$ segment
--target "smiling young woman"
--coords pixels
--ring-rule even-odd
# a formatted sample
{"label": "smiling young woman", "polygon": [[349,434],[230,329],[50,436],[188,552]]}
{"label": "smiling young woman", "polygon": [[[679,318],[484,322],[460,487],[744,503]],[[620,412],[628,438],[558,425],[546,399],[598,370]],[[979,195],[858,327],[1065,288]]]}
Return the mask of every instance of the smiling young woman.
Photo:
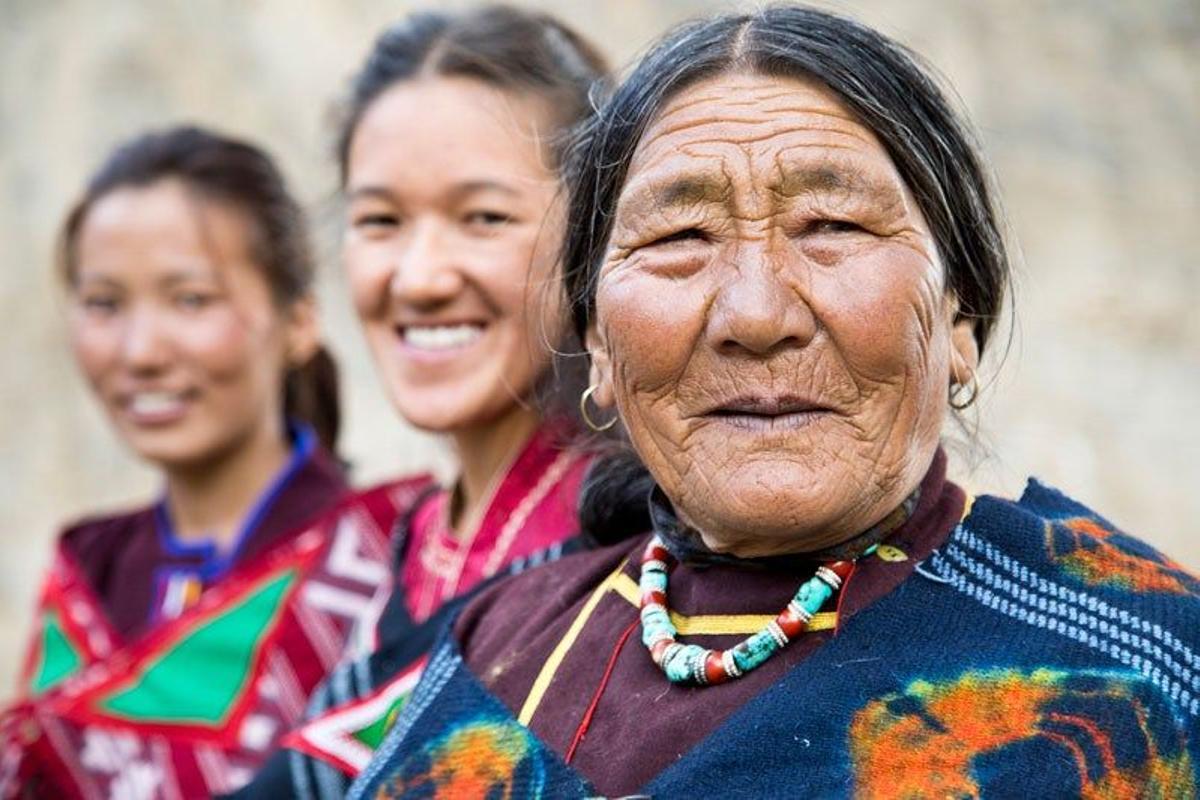
{"label": "smiling young woman", "polygon": [[[86,575],[115,629],[133,639],[161,620],[176,616],[234,565],[333,505],[346,491],[341,471],[331,456],[338,418],[331,363],[320,348],[315,305],[310,293],[313,270],[301,214],[268,157],[250,145],[191,127],[139,137],[117,151],[99,172],[65,226],[62,250],[71,345],[81,370],[123,441],[141,458],[163,470],[165,487],[162,500],[151,509],[90,522],[69,531],[62,542]],[[310,422],[297,413],[300,392],[329,403]],[[315,358],[326,362],[325,385],[315,386],[311,370]]]}
{"label": "smiling young woman", "polygon": [[199,796],[237,786],[297,717],[303,698],[333,665],[356,618],[383,582],[386,532],[403,492],[350,494],[334,452],[339,417],[335,368],[321,346],[312,289],[314,270],[303,216],[271,158],[251,144],[201,129],[182,127],[140,136],[117,149],[98,171],[64,225],[60,252],[71,344],[82,373],[126,446],[162,473],[163,491],[158,502],[126,513],[93,517],[66,529],[45,583],[19,702],[0,719],[0,790],[70,798],[108,787],[116,794],[148,769],[185,795]]}
{"label": "smiling young woman", "polygon": [[577,398],[580,387],[557,387],[553,353],[573,347],[557,285],[564,224],[559,172],[568,132],[590,109],[589,95],[604,75],[604,62],[591,46],[563,24],[543,14],[499,6],[458,14],[416,13],[383,33],[354,82],[338,146],[345,203],[342,259],[360,320],[385,391],[402,418],[419,428],[449,437],[460,466],[452,485],[431,487],[405,512],[394,537],[395,592],[381,599],[378,624],[368,629],[359,658],[333,674],[310,700],[310,720],[285,739],[284,746],[239,797],[340,797],[361,768],[421,673],[429,647],[446,619],[491,581],[579,548],[576,499],[591,458],[571,446],[578,432],[575,421],[546,400],[561,392]]}

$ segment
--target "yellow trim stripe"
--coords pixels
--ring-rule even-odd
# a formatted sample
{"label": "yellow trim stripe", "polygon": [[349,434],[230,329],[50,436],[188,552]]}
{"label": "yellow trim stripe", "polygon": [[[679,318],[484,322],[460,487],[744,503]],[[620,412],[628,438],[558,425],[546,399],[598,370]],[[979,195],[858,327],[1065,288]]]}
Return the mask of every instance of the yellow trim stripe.
{"label": "yellow trim stripe", "polygon": [[623,561],[593,592],[583,606],[562,638],[555,647],[534,682],[518,716],[521,725],[528,726],[564,658],[605,593],[611,588],[615,579],[622,574],[626,562]]}
{"label": "yellow trim stripe", "polygon": [[964,490],[965,500],[964,505],[960,519],[960,522],[966,519],[971,513],[976,498],[975,495]]}
{"label": "yellow trim stripe", "polygon": [[[758,632],[774,619],[776,615],[708,615],[684,616],[671,611],[670,618],[679,635],[750,635]],[[635,607],[640,607],[640,590],[636,582],[629,576],[622,572],[612,580],[612,588]],[[815,615],[806,628],[809,632],[832,629],[836,626],[837,618],[836,612],[823,612]]]}

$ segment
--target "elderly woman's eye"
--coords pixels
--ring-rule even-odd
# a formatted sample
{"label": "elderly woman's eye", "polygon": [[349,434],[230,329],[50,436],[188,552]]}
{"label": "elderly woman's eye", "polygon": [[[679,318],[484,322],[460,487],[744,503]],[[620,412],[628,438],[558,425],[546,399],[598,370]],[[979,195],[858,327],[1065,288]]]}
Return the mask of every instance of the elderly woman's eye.
{"label": "elderly woman's eye", "polygon": [[856,223],[846,220],[827,219],[814,221],[808,228],[808,232],[821,234],[828,233],[832,234],[861,232],[865,229]]}
{"label": "elderly woman's eye", "polygon": [[697,228],[686,228],[660,237],[648,243],[646,247],[666,245],[686,241],[708,241],[708,236],[702,231]]}

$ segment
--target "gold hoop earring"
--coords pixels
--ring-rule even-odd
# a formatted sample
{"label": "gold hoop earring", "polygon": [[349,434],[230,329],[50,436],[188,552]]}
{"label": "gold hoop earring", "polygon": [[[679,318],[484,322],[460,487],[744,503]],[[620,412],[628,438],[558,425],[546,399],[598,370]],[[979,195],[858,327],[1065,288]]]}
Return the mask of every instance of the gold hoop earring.
{"label": "gold hoop earring", "polygon": [[581,395],[579,406],[581,416],[585,424],[593,431],[598,433],[606,431],[612,428],[617,423],[617,418],[615,417],[603,425],[597,425],[591,418],[587,408],[587,401],[597,389],[599,385],[590,385]]}
{"label": "gold hoop earring", "polygon": [[[950,407],[957,411],[963,411],[972,405],[977,399],[979,392],[979,385],[976,371],[972,370],[970,374],[970,378],[967,384],[960,383],[952,386],[949,398],[949,403]],[[965,401],[958,399],[964,388],[969,388],[970,392]]]}

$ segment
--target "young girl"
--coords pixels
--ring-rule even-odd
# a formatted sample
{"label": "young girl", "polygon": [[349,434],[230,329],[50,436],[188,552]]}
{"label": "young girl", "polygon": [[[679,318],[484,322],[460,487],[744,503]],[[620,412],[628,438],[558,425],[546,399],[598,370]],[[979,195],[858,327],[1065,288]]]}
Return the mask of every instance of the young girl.
{"label": "young girl", "polygon": [[20,788],[37,796],[122,795],[151,777],[189,797],[240,785],[282,732],[297,720],[304,698],[335,663],[346,635],[386,576],[386,534],[399,504],[410,502],[417,487],[402,485],[352,498],[332,453],[339,420],[333,363],[321,348],[312,288],[314,273],[303,216],[270,158],[251,145],[194,127],[143,135],[115,151],[94,177],[64,226],[60,251],[73,349],[85,377],[126,445],[162,472],[164,488],[159,501],[131,512],[89,519],[64,532],[44,589],[23,683],[24,701],[4,716],[0,755],[0,794]]}
{"label": "young girl", "polygon": [[400,413],[414,426],[449,435],[459,461],[458,479],[450,487],[433,489],[414,504],[397,533],[395,590],[363,646],[374,653],[335,672],[312,699],[309,723],[288,737],[283,750],[242,794],[257,797],[338,797],[367,759],[420,673],[426,653],[443,621],[488,579],[542,563],[578,546],[575,506],[588,458],[566,446],[577,430],[565,412],[544,413],[546,394],[579,397],[564,385],[553,390],[552,348],[566,348],[564,316],[552,288],[563,229],[558,170],[567,131],[589,111],[589,92],[605,70],[600,56],[576,34],[547,15],[492,6],[458,16],[436,13],[416,14],[381,35],[356,81],[338,148],[347,208],[343,258],[359,315],[385,387]]}

